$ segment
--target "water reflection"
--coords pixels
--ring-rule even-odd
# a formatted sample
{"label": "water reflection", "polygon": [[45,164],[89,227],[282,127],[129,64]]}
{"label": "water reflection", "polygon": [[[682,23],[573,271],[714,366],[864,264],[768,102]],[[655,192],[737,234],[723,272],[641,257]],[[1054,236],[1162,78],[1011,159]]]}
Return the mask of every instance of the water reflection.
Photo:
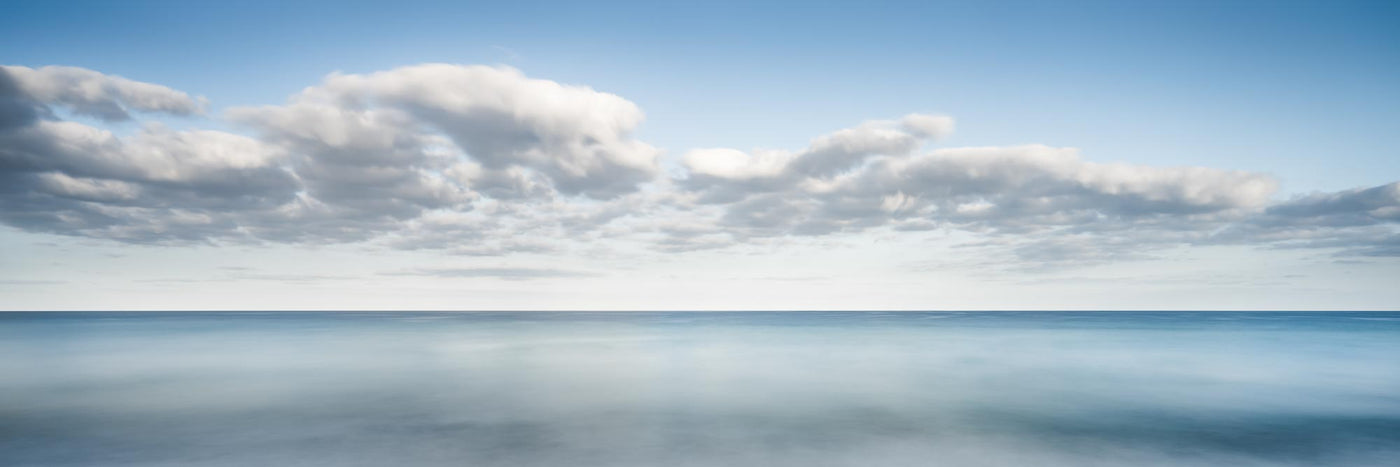
{"label": "water reflection", "polygon": [[1200,465],[1394,465],[1400,459],[1400,314],[1394,313],[799,313],[125,313],[0,314],[0,465],[324,465],[643,466],[672,465],[852,466],[957,465],[985,466]]}

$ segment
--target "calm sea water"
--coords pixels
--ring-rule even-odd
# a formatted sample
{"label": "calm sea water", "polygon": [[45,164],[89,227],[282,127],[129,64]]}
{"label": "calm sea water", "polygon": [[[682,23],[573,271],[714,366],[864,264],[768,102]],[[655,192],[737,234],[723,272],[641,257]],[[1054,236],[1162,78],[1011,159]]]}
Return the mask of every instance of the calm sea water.
{"label": "calm sea water", "polygon": [[1188,312],[1059,312],[387,313],[343,312],[95,313],[0,313],[0,465],[107,466],[387,465],[520,466],[1317,466],[1400,465],[1400,313]]}

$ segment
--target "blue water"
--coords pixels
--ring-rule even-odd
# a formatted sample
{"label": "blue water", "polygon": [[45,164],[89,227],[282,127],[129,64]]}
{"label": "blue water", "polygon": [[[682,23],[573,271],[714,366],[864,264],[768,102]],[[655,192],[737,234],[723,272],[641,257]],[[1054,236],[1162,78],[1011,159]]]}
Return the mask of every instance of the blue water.
{"label": "blue water", "polygon": [[361,312],[0,313],[0,466],[90,466],[405,465],[502,466],[1341,466],[1400,465],[1400,313],[1189,312],[999,312],[449,313]]}

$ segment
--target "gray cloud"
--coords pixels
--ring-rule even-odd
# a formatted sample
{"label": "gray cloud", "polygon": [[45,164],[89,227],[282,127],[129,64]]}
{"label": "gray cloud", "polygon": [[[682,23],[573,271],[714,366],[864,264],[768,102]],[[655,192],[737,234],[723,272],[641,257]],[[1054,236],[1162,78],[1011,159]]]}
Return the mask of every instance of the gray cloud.
{"label": "gray cloud", "polygon": [[32,98],[21,86],[6,66],[0,66],[0,131],[26,126],[37,120],[42,116],[46,116],[51,113],[47,108]]}
{"label": "gray cloud", "polygon": [[[179,91],[74,68],[0,68],[0,195],[0,221],[28,230],[139,242],[244,241],[308,242],[359,241],[409,229],[411,222],[432,211],[470,212],[483,198],[517,202],[506,210],[518,211],[565,196],[618,198],[655,176],[658,151],[628,136],[643,118],[634,103],[586,88],[526,78],[516,70],[503,68],[426,65],[367,75],[336,75],[292,98],[286,106],[232,109],[228,117],[258,132],[257,138],[216,131],[173,131],[153,124],[126,138],[82,123],[59,120],[53,107],[112,120],[131,118],[130,110],[184,115],[198,112],[198,102]],[[563,217],[570,231],[583,227],[578,219]]]}
{"label": "gray cloud", "polygon": [[272,209],[294,198],[298,185],[294,175],[277,166],[276,156],[257,141],[233,134],[207,131],[174,131],[151,126],[124,140],[107,131],[72,122],[37,120],[29,125],[0,132],[0,216],[6,223],[30,230],[137,241],[168,239],[192,240],[236,236],[240,213]]}
{"label": "gray cloud", "polygon": [[1314,193],[1271,205],[1261,213],[1231,224],[1221,229],[1209,238],[1210,242],[1226,244],[1265,245],[1275,248],[1296,249],[1330,249],[1339,257],[1400,257],[1400,181],[1369,188],[1360,188],[1328,193]]}
{"label": "gray cloud", "polygon": [[1400,182],[1370,188],[1347,190],[1331,193],[1319,193],[1301,197],[1270,207],[1266,210],[1266,221],[1279,224],[1338,227],[1361,226],[1400,222]]}
{"label": "gray cloud", "polygon": [[250,210],[271,209],[291,199],[298,189],[295,176],[278,166],[279,154],[255,139],[217,131],[175,131],[151,124],[125,139],[103,129],[56,118],[53,106],[109,120],[130,119],[130,111],[160,112],[183,116],[198,112],[201,104],[182,92],[81,69],[65,67],[26,68],[0,67],[0,221],[29,230],[141,242],[169,240],[196,241],[239,236],[237,215]]}

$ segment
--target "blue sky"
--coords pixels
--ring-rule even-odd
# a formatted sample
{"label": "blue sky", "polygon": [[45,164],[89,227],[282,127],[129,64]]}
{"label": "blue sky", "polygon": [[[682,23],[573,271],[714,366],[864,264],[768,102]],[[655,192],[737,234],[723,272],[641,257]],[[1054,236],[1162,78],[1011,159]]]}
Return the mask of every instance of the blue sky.
{"label": "blue sky", "polygon": [[[210,129],[255,137],[259,130],[226,117],[229,109],[278,105],[334,72],[365,74],[430,63],[513,67],[530,78],[583,86],[622,97],[646,114],[630,136],[657,148],[662,177],[686,174],[683,155],[700,148],[781,149],[798,152],[820,134],[913,113],[952,116],[957,130],[920,142],[922,149],[1027,145],[1077,149],[1082,161],[1149,167],[1193,166],[1266,175],[1278,185],[1263,203],[1239,208],[1261,211],[1303,196],[1343,196],[1346,190],[1384,186],[1400,179],[1400,132],[1400,27],[1400,7],[1393,2],[1081,2],[741,3],[467,4],[456,2],[256,2],[221,4],[178,2],[10,2],[0,24],[0,63],[27,67],[68,66],[155,84],[209,99],[202,115],[143,114],[129,121],[103,122],[67,114],[61,103],[42,103],[70,119],[129,135],[151,120],[179,129]],[[424,278],[444,290],[467,286],[494,291],[544,287],[625,290],[632,277],[616,271],[708,271],[688,296],[727,286],[723,264],[766,265],[774,277],[838,277],[831,264],[854,264],[871,278],[901,277],[916,285],[952,280],[911,265],[962,254],[993,230],[997,241],[1027,241],[1009,225],[941,227],[942,235],[910,237],[882,227],[814,237],[796,231],[751,235],[714,250],[660,253],[638,240],[623,247],[611,233],[548,254],[519,252],[489,258],[380,248],[375,242],[402,232],[376,229],[378,237],[329,245],[204,238],[192,245],[164,238],[138,243],[61,227],[40,229],[12,220],[0,240],[6,245],[0,271],[19,307],[138,306],[151,291],[95,278],[80,285],[57,278],[117,256],[198,256],[207,267],[187,273],[210,279],[200,289],[242,297],[237,281],[217,282],[229,271],[286,269],[277,252],[288,247],[321,263],[386,256],[384,270],[535,271],[552,264],[587,275],[503,279],[486,273]],[[1094,264],[1052,268],[1020,254],[1008,272],[954,287],[986,291],[954,300],[872,285],[854,290],[900,297],[886,306],[899,308],[984,307],[1155,307],[1146,293],[1101,302],[1080,292],[1113,287],[1103,277],[1198,277],[1220,258],[1282,267],[1246,267],[1226,275],[1266,286],[1218,292],[1219,282],[1152,293],[1194,297],[1173,307],[1266,307],[1299,302],[1279,290],[1315,290],[1307,306],[1324,307],[1344,289],[1350,307],[1393,307],[1397,294],[1384,284],[1398,272],[1394,256],[1337,252],[1380,247],[1395,224],[1379,204],[1358,232],[1319,232],[1337,225],[1311,225],[1308,233],[1259,232],[1249,241],[1147,240],[1118,236],[1095,244],[1151,243],[1149,257],[1084,251]],[[679,307],[660,298],[632,301],[593,297],[545,303],[504,293],[485,307]],[[790,292],[762,299],[741,295],[711,305],[719,308],[776,307],[808,292],[787,282]],[[833,249],[808,242],[837,242],[854,257],[786,267],[784,255]],[[174,266],[152,259],[127,259],[108,266],[156,281]],[[638,252],[635,261],[599,262],[585,252],[601,244]],[[951,261],[934,268],[963,282],[973,262]],[[1226,223],[1307,225],[1321,220],[1231,220]],[[196,295],[149,306],[200,307]],[[425,307],[478,308],[444,296]],[[304,307],[345,307],[345,301],[313,298]],[[881,253],[876,240],[918,250]],[[96,292],[56,301],[55,294],[80,288]],[[1022,295],[1024,301],[982,300],[979,296]],[[861,307],[860,292],[841,302],[836,307]],[[422,286],[393,275],[397,290]],[[1066,230],[1083,225],[1059,223],[1042,228]],[[1317,245],[1278,244],[1281,237]],[[1147,223],[1116,230],[1142,233]],[[384,279],[371,267],[365,281]],[[249,266],[231,258],[256,258]]]}
{"label": "blue sky", "polygon": [[562,5],[530,2],[507,5],[464,2],[239,2],[228,4],[176,2],[18,2],[0,29],[6,63],[39,66],[62,63],[157,83],[209,97],[215,107],[276,103],[331,71],[366,72],[425,62],[509,64],[536,76],[620,94],[642,106],[650,118],[642,130],[648,138],[676,148],[721,144],[739,147],[800,145],[814,133],[842,127],[853,121],[921,110],[959,117],[958,142],[971,145],[1033,142],[1080,147],[1099,158],[1159,164],[1196,164],[1275,172],[1289,190],[1307,191],[1389,182],[1400,169],[1400,134],[1390,130],[1400,117],[1400,33],[1393,27],[1400,13],[1394,2],[1053,2],[766,3],[656,2]]}

